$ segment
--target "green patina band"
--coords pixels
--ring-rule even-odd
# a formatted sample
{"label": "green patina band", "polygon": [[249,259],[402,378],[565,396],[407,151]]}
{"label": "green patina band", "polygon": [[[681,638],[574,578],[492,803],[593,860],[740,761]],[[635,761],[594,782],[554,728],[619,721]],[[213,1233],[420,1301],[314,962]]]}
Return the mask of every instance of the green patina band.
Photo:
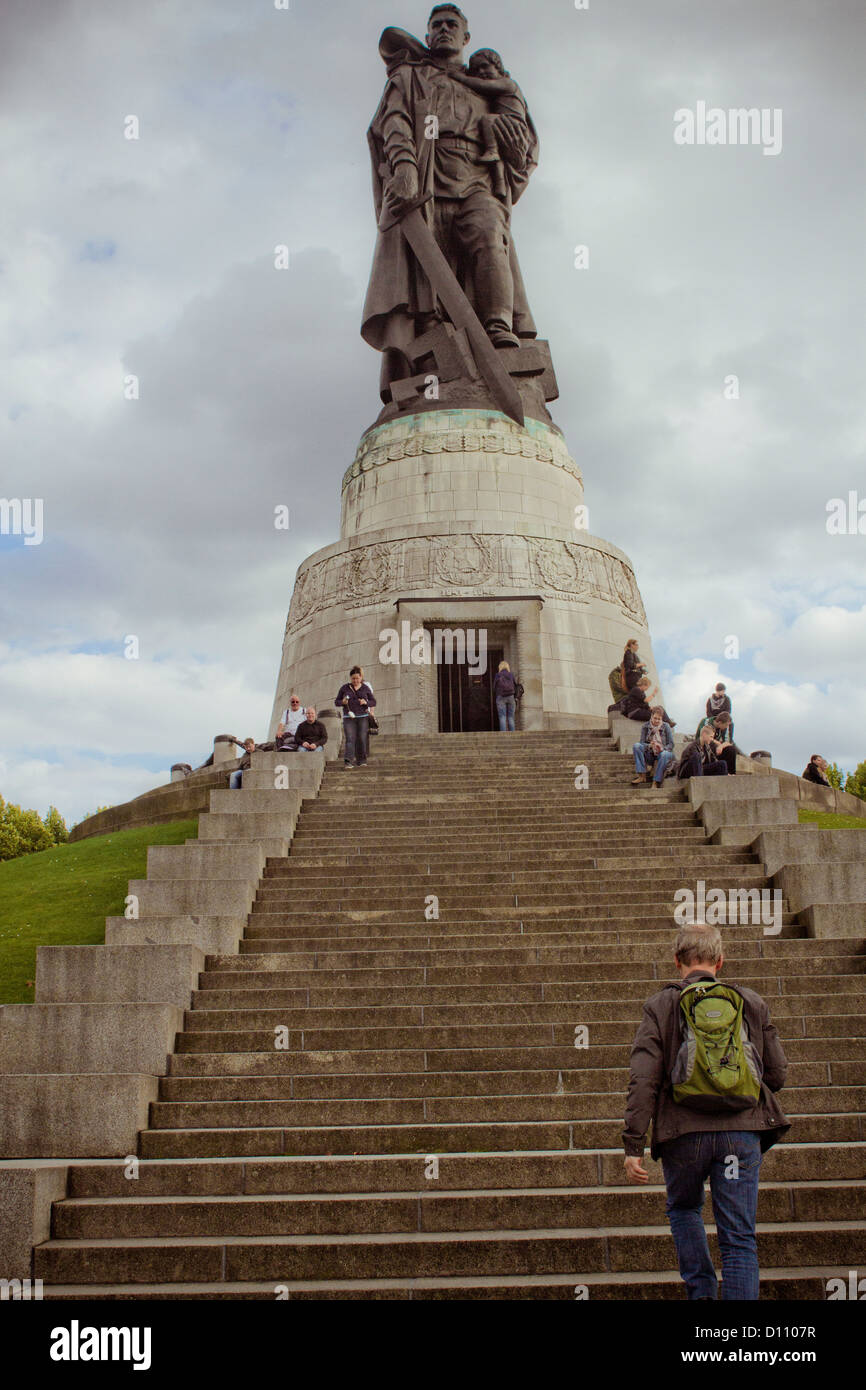
{"label": "green patina band", "polygon": [[582,482],[582,474],[566,450],[560,433],[544,423],[527,418],[523,427],[518,426],[501,413],[484,410],[459,409],[452,411],[423,412],[373,427],[362,437],[353,463],[344,474],[342,485],[343,489],[360,474],[387,463],[428,453],[497,453],[536,459],[560,467]]}

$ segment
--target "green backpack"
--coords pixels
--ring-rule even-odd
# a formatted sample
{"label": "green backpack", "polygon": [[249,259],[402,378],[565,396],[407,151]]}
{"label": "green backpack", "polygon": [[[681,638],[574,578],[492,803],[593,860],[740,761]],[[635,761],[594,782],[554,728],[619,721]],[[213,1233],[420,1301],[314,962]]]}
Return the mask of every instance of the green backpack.
{"label": "green backpack", "polygon": [[681,990],[680,1006],[684,1027],[684,1034],[671,1074],[673,1101],[701,1111],[732,1111],[750,1109],[757,1103],[761,1091],[762,1063],[749,1039],[743,1016],[744,998],[737,989],[718,982],[704,980],[686,986]]}

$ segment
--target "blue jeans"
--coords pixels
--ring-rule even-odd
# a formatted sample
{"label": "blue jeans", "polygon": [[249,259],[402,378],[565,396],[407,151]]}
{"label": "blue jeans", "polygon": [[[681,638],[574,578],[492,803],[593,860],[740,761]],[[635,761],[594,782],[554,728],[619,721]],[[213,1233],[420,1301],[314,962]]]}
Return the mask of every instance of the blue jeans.
{"label": "blue jeans", "polygon": [[648,771],[647,763],[651,764],[655,761],[654,780],[660,784],[663,779],[665,770],[674,757],[673,752],[668,750],[662,750],[656,760],[647,743],[638,743],[633,744],[633,752],[636,772],[644,774]]}
{"label": "blue jeans", "polygon": [[238,789],[242,788],[242,783],[243,773],[241,769],[236,769],[230,775],[230,789]]}
{"label": "blue jeans", "polygon": [[759,1271],[755,1229],[761,1156],[760,1135],[752,1131],[689,1132],[660,1146],[667,1197],[666,1209],[677,1253],[679,1269],[690,1300],[717,1297],[717,1282],[702,1217],[705,1179],[709,1176],[712,1202],[722,1260],[723,1300],[756,1301],[759,1297]]}
{"label": "blue jeans", "polygon": [[499,725],[500,731],[515,731],[515,717],[516,701],[514,695],[510,696],[496,696],[496,706],[499,719]]}
{"label": "blue jeans", "polygon": [[344,755],[344,760],[347,764],[356,763],[361,765],[367,762],[368,748],[369,716],[366,715],[354,718],[344,718],[343,727],[345,740]]}
{"label": "blue jeans", "polygon": [[298,745],[296,751],[301,752],[312,752],[319,751],[323,745],[316,745],[316,747],[312,749],[308,749],[303,747],[303,745]]}

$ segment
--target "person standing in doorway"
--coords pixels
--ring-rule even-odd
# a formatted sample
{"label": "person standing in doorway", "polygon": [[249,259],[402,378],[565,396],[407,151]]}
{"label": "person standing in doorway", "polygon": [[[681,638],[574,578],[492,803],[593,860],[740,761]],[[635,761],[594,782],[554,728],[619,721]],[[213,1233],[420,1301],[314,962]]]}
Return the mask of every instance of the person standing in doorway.
{"label": "person standing in doorway", "polygon": [[509,663],[503,660],[499,664],[493,687],[500,731],[515,732],[516,684]]}

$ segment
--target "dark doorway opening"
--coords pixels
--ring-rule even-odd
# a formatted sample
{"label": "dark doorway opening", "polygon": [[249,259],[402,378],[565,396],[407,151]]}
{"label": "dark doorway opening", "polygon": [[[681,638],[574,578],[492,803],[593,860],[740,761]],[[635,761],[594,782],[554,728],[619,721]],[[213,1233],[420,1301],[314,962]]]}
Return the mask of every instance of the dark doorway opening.
{"label": "dark doorway opening", "polygon": [[502,647],[490,647],[487,652],[487,669],[483,675],[475,675],[466,663],[441,663],[437,666],[438,688],[439,732],[495,731],[499,728],[493,693],[493,681],[500,662],[504,659]]}

